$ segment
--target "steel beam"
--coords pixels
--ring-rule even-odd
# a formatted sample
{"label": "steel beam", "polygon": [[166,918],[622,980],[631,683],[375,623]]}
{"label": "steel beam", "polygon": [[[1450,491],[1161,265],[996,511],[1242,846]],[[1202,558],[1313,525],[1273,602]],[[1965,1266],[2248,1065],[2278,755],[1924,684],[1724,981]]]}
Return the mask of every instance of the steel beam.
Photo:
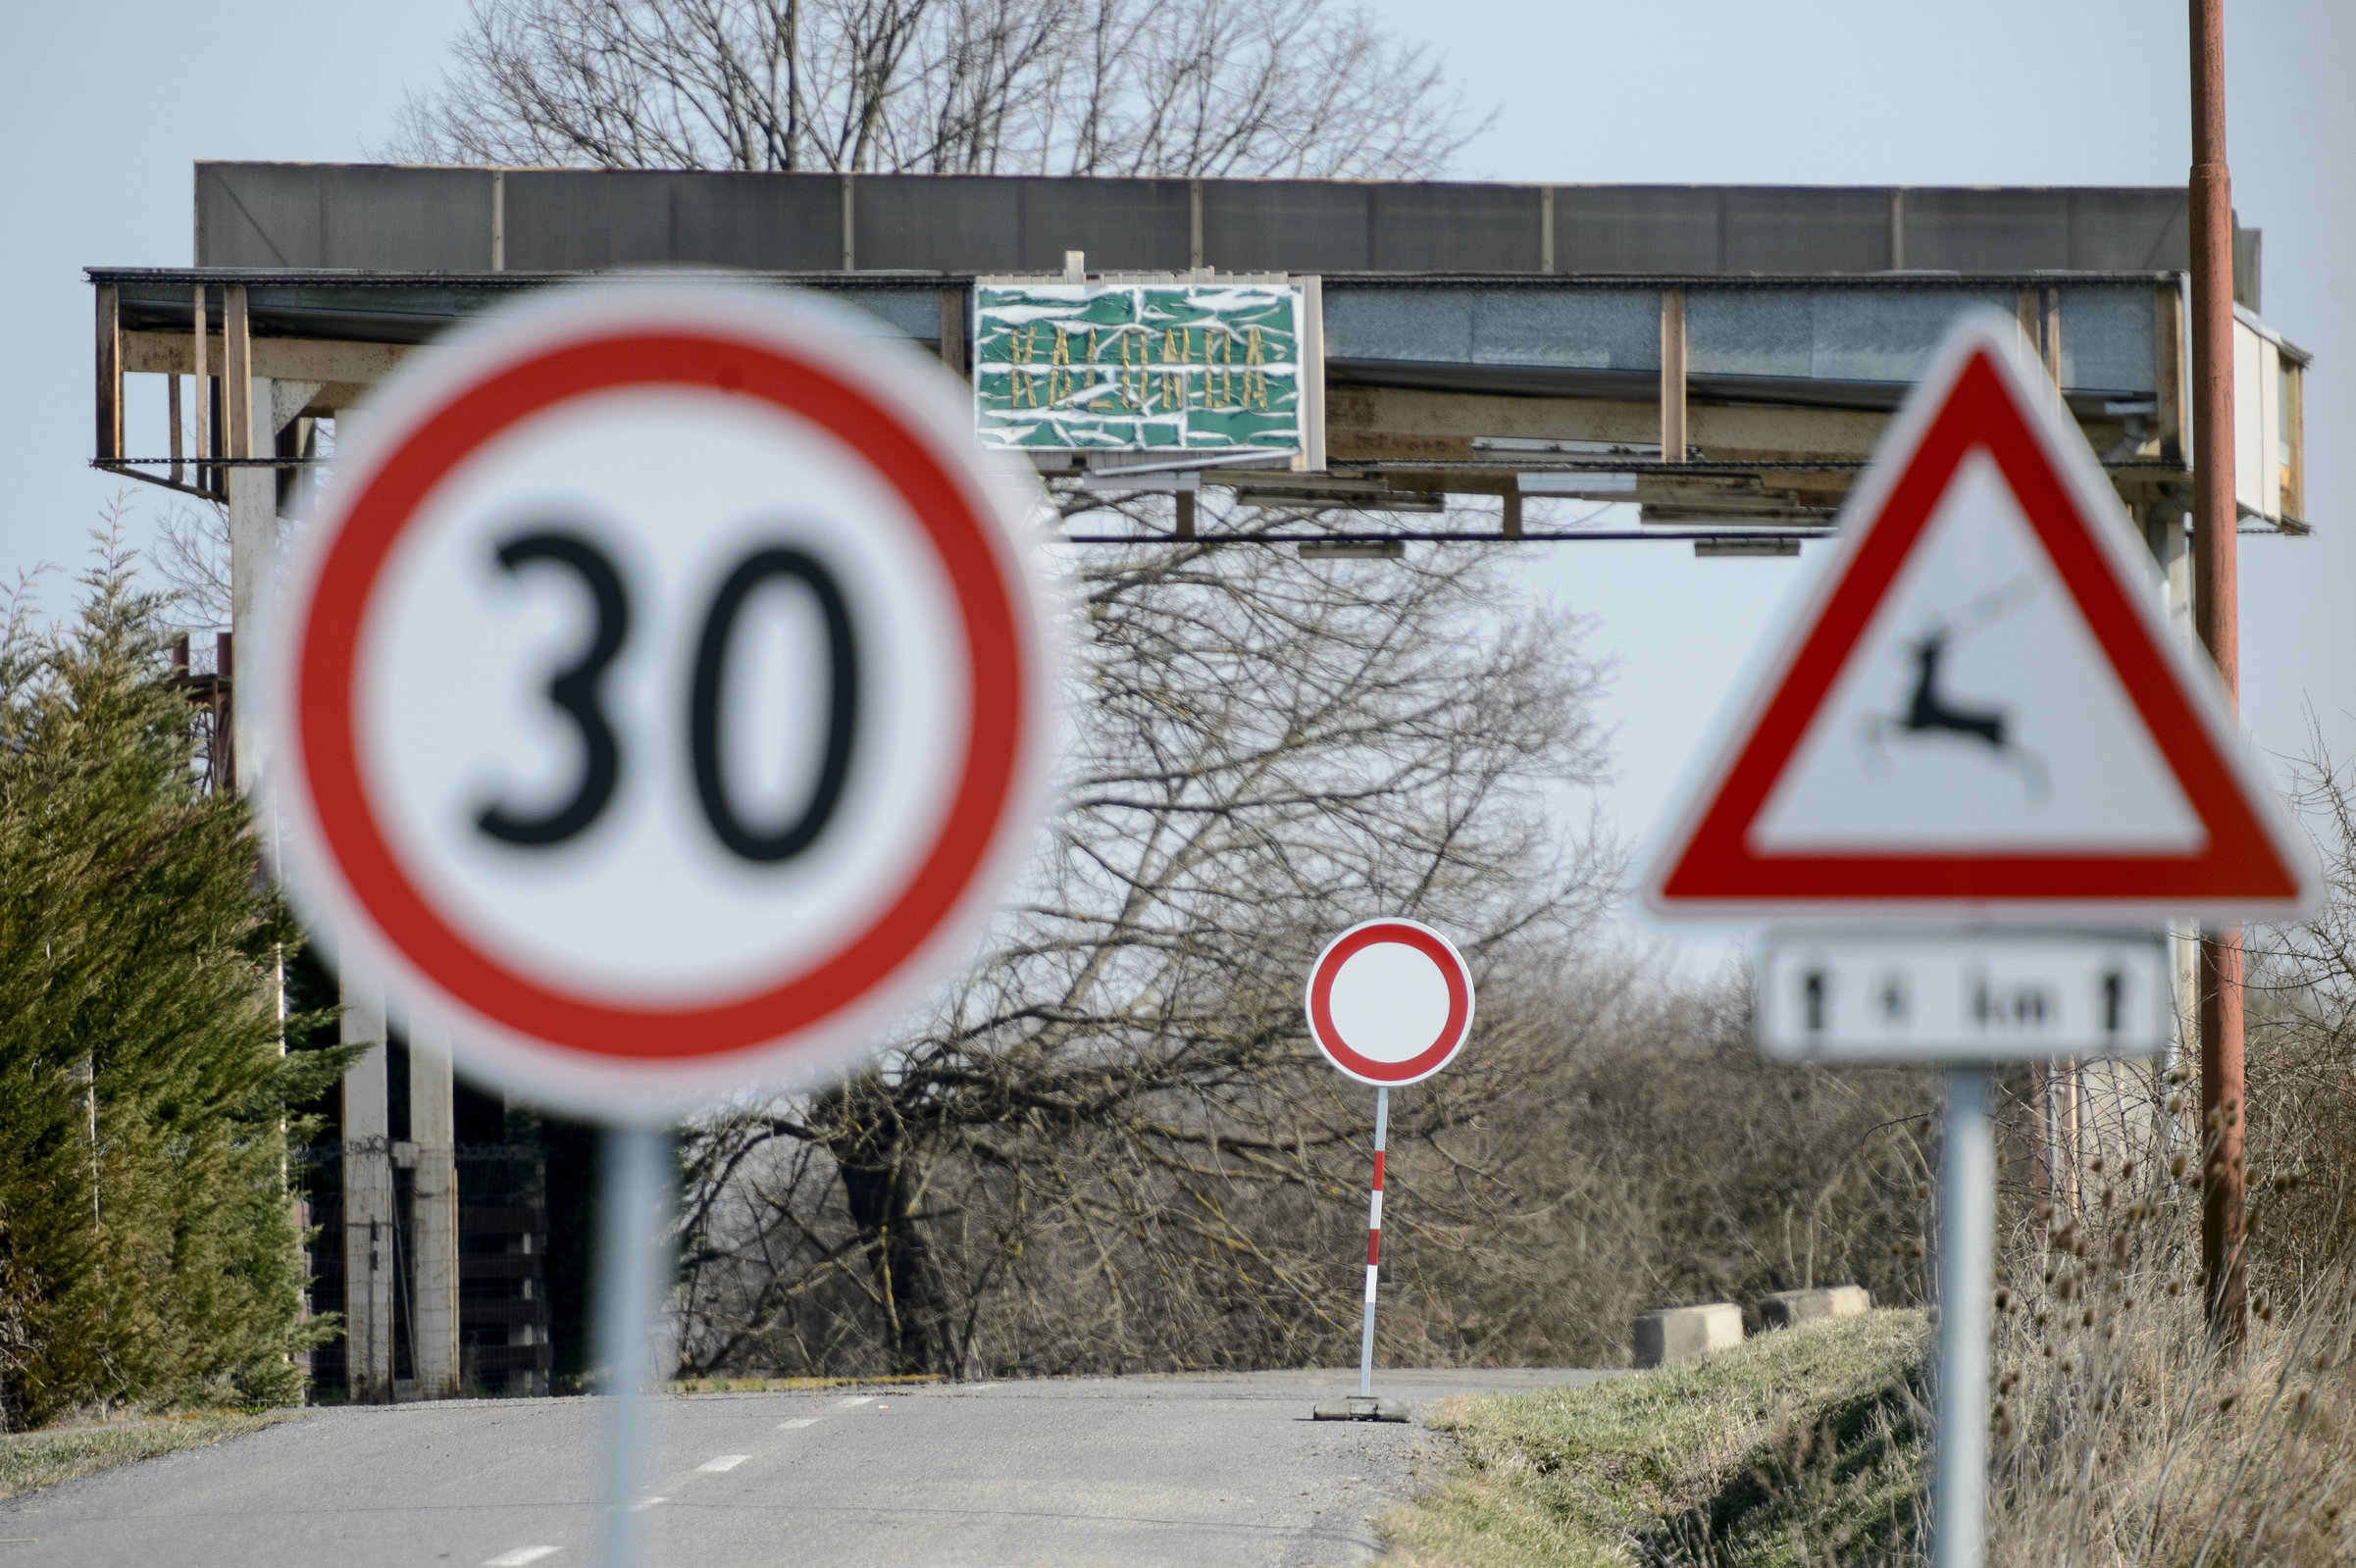
{"label": "steel beam", "polygon": [[[421,346],[326,338],[262,337],[250,339],[250,374],[297,380],[365,383],[382,379]],[[204,374],[199,365],[209,355],[217,364],[223,352],[222,334],[216,333],[202,346],[188,332],[135,329],[123,332],[123,364],[126,371],[168,374]]]}

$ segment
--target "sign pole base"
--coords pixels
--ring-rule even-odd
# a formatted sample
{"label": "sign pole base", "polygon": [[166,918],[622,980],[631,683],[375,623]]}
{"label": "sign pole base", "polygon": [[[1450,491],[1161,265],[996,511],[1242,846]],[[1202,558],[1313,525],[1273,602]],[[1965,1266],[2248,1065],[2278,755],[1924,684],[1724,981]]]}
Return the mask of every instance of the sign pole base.
{"label": "sign pole base", "polygon": [[1984,1063],[1948,1068],[1939,1202],[1939,1319],[1934,1448],[1933,1568],[1978,1568],[1983,1556],[1985,1485],[1989,1415],[1989,1371],[1995,1163],[1989,1105],[1992,1072]]}
{"label": "sign pole base", "polygon": [[603,1484],[603,1563],[606,1568],[633,1568],[640,1561],[640,1517],[633,1507],[649,1455],[644,1395],[654,1305],[661,1291],[658,1239],[667,1231],[669,1202],[665,1134],[656,1128],[628,1126],[609,1129],[604,1137],[604,1210],[598,1271],[596,1323],[610,1397]]}

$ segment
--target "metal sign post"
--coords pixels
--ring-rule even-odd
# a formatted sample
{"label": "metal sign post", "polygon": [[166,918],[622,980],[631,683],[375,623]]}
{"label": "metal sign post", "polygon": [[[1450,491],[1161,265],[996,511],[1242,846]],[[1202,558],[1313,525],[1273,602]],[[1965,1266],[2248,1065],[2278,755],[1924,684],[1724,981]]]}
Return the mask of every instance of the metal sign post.
{"label": "metal sign post", "polygon": [[1948,1069],[1939,1195],[1938,1368],[1935,1391],[1933,1539],[1933,1568],[1974,1568],[1981,1561],[1987,1444],[1995,1157],[1990,1110],[1991,1070],[1977,1063]]}
{"label": "metal sign post", "polygon": [[1938,1568],[1973,1568],[1982,1552],[1995,1166],[1990,1118],[1991,1062],[2159,1052],[2173,1030],[2170,970],[2157,938],[2115,929],[2159,927],[2191,915],[2296,914],[2318,885],[2314,857],[2253,767],[2209,674],[2162,618],[2150,569],[2084,436],[2008,319],[1983,313],[1956,324],[1844,505],[1828,557],[1657,842],[1645,886],[1665,916],[1827,922],[1771,936],[1758,970],[1758,1044],[1780,1060],[1938,1062],[1949,1065],[1939,1206],[1939,1329],[1933,1543]]}
{"label": "metal sign post", "polygon": [[1316,1419],[1406,1420],[1406,1407],[1372,1394],[1372,1367],[1384,1189],[1389,1091],[1391,1087],[1422,1081],[1448,1066],[1467,1039],[1474,1009],[1471,977],[1462,957],[1446,937],[1413,920],[1388,919],[1360,923],[1332,939],[1311,967],[1305,993],[1305,1010],[1312,1039],[1334,1067],[1349,1077],[1376,1087],[1372,1177],[1364,1285],[1358,1393],[1346,1401],[1315,1406]]}
{"label": "metal sign post", "polygon": [[667,1161],[668,1138],[648,1127],[617,1127],[604,1134],[604,1212],[600,1247],[595,1317],[601,1359],[609,1381],[607,1458],[602,1489],[606,1568],[626,1568],[639,1561],[639,1496],[648,1465],[643,1405],[655,1310],[661,1296],[672,1195]]}
{"label": "metal sign post", "polygon": [[1374,1124],[1372,1177],[1360,1360],[1359,1398],[1372,1399],[1371,1377],[1380,1249],[1389,1087],[1378,1087]]}
{"label": "metal sign post", "polygon": [[[1046,793],[1058,676],[1050,588],[1032,537],[1037,481],[975,447],[962,384],[911,344],[878,344],[865,317],[764,286],[640,280],[550,289],[476,317],[376,387],[320,517],[300,543],[264,690],[281,761],[269,782],[284,832],[279,869],[297,907],[346,967],[383,979],[408,1016],[446,1036],[470,1072],[609,1127],[598,1321],[612,1402],[601,1497],[607,1562],[633,1562],[649,1350],[670,1199],[663,1125],[729,1094],[819,1087],[853,1070],[941,975],[962,964],[1031,848]],[[795,652],[782,669],[751,651],[780,638]]]}

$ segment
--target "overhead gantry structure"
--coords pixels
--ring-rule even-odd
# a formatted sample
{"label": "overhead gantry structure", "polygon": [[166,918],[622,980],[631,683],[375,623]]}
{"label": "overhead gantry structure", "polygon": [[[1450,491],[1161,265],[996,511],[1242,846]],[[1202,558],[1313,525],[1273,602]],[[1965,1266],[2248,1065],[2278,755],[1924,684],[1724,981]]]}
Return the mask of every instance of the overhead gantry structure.
{"label": "overhead gantry structure", "polygon": [[[1226,536],[1333,553],[1396,553],[1409,540],[1688,539],[1699,553],[1790,553],[1826,529],[1896,407],[1960,311],[1994,308],[2016,318],[2165,572],[2178,615],[2190,605],[2188,227],[2183,189],[1694,187],[770,175],[202,163],[195,168],[195,267],[90,267],[96,309],[96,466],[226,505],[235,630],[249,626],[306,473],[327,459],[315,435],[451,324],[519,290],[600,273],[728,267],[828,294],[967,377],[1064,398],[1074,338],[1042,347],[1046,370],[995,361],[988,289],[1167,288],[1191,312],[1239,283],[1290,288],[1300,441],[1288,454],[1095,442],[1025,448],[1064,506],[1066,539],[1143,545]],[[2305,533],[2303,354],[2260,319],[2258,233],[2236,234],[2236,480],[2244,531]],[[393,1391],[394,1281],[374,1243],[395,1207],[384,1050],[365,1054],[344,1084],[345,1300],[355,1396]],[[455,1388],[459,1308],[453,1186],[447,1056],[411,1050],[414,1366],[422,1392]],[[1135,363],[1089,338],[1109,402],[1134,428],[1147,374],[1228,378],[1239,363],[1177,331]],[[1628,528],[1562,527],[1525,505],[1560,498],[1635,506]],[[346,977],[347,1039],[386,1040],[383,996]],[[232,712],[236,781],[247,785],[263,762],[245,714]],[[1172,504],[1091,514],[1084,499],[1157,492]],[[230,687],[244,685],[251,644],[237,642]],[[1230,492],[1219,517],[1197,514],[1205,489]]]}
{"label": "overhead gantry structure", "polygon": [[[1321,531],[1375,537],[1525,536],[1522,500],[1536,496],[1634,502],[1645,527],[1805,534],[1824,528],[1894,408],[1958,311],[1989,306],[2017,316],[2129,507],[2140,517],[2179,510],[2187,492],[2185,224],[2181,190],[1603,187],[1215,180],[1122,180],[198,165],[196,269],[90,269],[98,299],[98,463],[224,498],[228,466],[302,467],[309,420],[334,417],[445,326],[515,290],[611,269],[732,266],[832,295],[971,375],[975,281],[997,276],[1113,278],[1317,277],[1322,286],[1323,463],[1312,473],[1176,464],[1160,453],[1034,453],[1051,485],[1100,490],[1233,488],[1248,503],[1333,513]],[[2258,235],[2244,231],[2239,342],[2243,526],[2303,531],[2300,383],[2308,358],[2256,316]],[[130,372],[175,377],[163,430],[127,434],[122,387]],[[1396,520],[1454,498],[1486,501],[1487,529],[1421,529]],[[268,411],[245,412],[255,379],[275,385]],[[209,388],[179,400],[179,376]]]}

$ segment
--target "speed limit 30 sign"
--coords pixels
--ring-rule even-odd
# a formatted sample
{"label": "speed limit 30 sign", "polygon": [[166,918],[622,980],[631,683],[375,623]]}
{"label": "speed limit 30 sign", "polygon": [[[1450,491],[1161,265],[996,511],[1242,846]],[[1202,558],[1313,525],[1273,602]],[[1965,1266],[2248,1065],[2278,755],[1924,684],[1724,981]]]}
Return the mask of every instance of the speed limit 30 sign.
{"label": "speed limit 30 sign", "polygon": [[975,448],[956,382],[916,349],[839,307],[747,284],[620,281],[557,289],[479,319],[384,382],[338,457],[328,501],[298,553],[272,656],[270,786],[282,819],[282,865],[293,898],[343,960],[384,978],[409,1010],[446,1025],[467,1064],[519,1090],[613,1120],[651,1120],[735,1089],[806,1087],[842,1072],[948,968],[960,963],[1033,840],[1053,727],[1053,634],[1026,531],[1036,525],[1037,483]]}

